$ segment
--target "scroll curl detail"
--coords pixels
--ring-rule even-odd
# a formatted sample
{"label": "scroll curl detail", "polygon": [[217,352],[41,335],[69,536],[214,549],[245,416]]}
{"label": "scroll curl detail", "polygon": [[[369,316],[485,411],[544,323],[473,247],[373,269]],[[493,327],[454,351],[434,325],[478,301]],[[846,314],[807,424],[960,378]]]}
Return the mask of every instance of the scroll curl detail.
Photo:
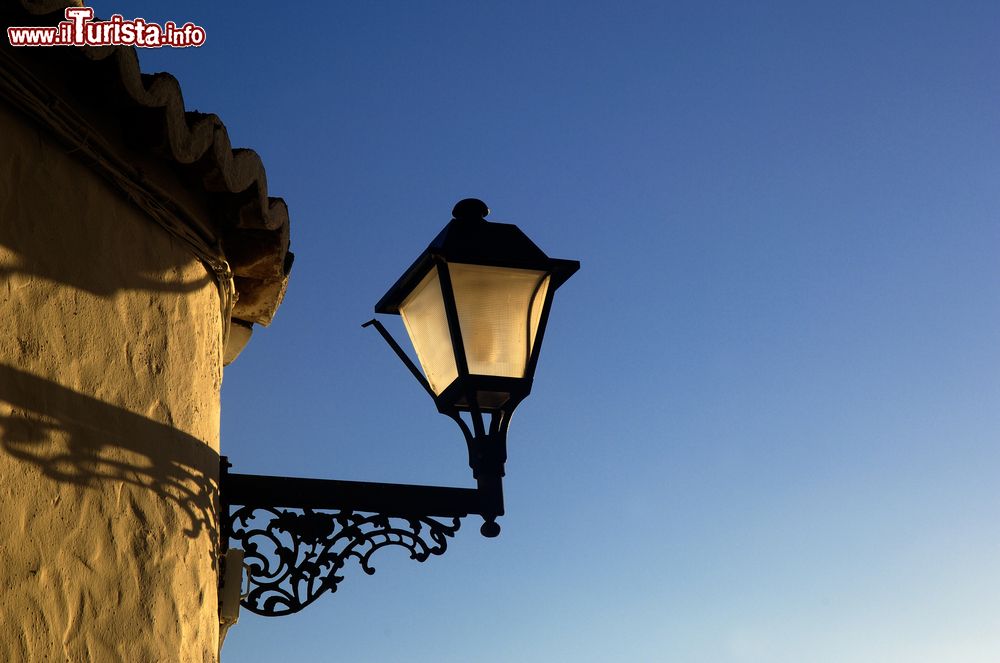
{"label": "scroll curl detail", "polygon": [[367,575],[375,573],[370,561],[374,553],[387,546],[399,546],[409,551],[411,559],[421,562],[445,552],[448,538],[453,537],[460,527],[460,519],[452,518],[450,524],[425,516],[400,516],[384,514],[361,514],[348,510],[328,512],[309,509],[292,509],[261,507],[239,507],[230,515],[227,528],[230,539],[244,549],[244,560],[249,572],[249,589],[240,603],[244,608],[263,616],[280,616],[298,612],[325,592],[334,592],[343,576],[338,574],[350,558],[355,558]]}

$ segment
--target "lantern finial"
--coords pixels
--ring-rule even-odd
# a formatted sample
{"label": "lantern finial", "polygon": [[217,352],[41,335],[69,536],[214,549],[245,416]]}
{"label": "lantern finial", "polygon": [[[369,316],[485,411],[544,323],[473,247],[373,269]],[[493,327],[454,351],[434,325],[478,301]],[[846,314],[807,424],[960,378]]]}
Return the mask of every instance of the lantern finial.
{"label": "lantern finial", "polygon": [[490,213],[490,209],[483,201],[473,198],[468,198],[460,201],[455,205],[452,212],[454,219],[462,221],[484,221],[486,216]]}

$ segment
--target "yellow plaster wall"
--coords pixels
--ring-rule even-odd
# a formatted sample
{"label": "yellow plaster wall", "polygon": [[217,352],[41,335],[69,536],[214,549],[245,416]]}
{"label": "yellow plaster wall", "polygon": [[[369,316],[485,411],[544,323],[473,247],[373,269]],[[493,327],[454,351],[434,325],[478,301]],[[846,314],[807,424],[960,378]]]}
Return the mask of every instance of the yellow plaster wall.
{"label": "yellow plaster wall", "polygon": [[206,269],[177,242],[63,148],[13,112],[0,105],[0,661],[196,662],[217,660],[218,632],[215,551],[217,532],[213,504],[218,473],[221,324],[218,292]]}

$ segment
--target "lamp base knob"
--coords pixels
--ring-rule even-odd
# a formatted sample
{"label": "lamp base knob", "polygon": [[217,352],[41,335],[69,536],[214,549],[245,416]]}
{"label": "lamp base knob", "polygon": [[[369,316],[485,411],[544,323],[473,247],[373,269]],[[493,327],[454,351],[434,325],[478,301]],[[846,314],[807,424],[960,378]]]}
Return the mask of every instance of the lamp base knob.
{"label": "lamp base knob", "polygon": [[485,521],[479,530],[484,537],[491,538],[495,538],[500,534],[501,528],[493,519]]}

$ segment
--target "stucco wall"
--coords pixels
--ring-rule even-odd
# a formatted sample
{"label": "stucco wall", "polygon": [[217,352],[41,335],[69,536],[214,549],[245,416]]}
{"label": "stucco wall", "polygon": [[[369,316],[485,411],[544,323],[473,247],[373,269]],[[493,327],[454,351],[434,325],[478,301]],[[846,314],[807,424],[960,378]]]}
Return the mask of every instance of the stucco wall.
{"label": "stucco wall", "polygon": [[221,324],[218,292],[208,272],[185,249],[100,178],[14,112],[0,106],[0,573],[0,661],[195,662],[217,660],[218,633],[215,552],[217,532],[213,504],[218,473]]}

